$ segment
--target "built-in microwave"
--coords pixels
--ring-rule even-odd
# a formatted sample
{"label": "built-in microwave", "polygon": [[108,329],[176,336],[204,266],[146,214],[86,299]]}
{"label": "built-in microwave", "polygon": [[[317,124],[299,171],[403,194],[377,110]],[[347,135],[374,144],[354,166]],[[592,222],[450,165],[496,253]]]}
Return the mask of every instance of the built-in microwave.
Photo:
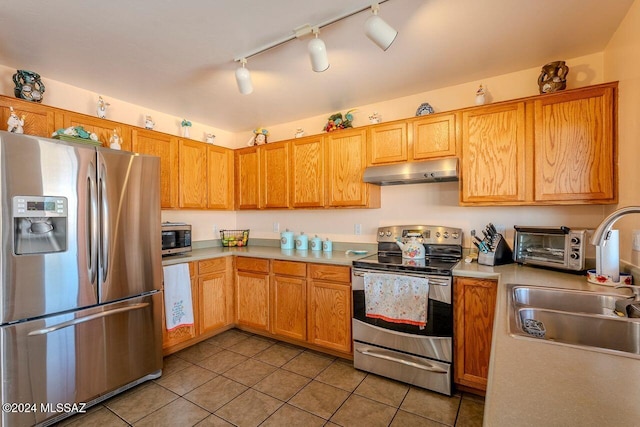
{"label": "built-in microwave", "polygon": [[162,256],[173,255],[189,252],[192,250],[191,227],[192,226],[185,223],[165,222],[162,225]]}
{"label": "built-in microwave", "polygon": [[557,227],[519,226],[514,226],[515,232],[513,258],[516,263],[533,265],[577,272],[586,270],[595,266],[595,246],[589,242],[593,230],[579,229],[574,229],[564,226]]}

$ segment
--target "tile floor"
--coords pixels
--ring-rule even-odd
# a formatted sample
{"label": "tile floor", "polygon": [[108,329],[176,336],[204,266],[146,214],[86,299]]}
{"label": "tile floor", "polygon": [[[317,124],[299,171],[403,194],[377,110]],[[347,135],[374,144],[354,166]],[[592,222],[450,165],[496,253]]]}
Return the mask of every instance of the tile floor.
{"label": "tile floor", "polygon": [[80,414],[60,422],[58,426],[204,426],[368,426],[482,426],[484,399],[467,393],[457,393],[452,398],[353,369],[352,362],[233,329],[165,358],[162,378],[138,386],[89,409],[86,414]]}

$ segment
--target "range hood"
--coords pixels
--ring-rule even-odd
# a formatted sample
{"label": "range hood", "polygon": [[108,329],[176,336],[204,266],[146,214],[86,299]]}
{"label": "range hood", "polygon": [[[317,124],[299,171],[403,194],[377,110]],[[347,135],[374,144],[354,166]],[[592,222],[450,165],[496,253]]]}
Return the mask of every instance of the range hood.
{"label": "range hood", "polygon": [[380,185],[393,185],[436,182],[455,181],[459,180],[458,163],[458,158],[448,158],[418,162],[410,162],[398,164],[366,167],[363,177],[364,182]]}

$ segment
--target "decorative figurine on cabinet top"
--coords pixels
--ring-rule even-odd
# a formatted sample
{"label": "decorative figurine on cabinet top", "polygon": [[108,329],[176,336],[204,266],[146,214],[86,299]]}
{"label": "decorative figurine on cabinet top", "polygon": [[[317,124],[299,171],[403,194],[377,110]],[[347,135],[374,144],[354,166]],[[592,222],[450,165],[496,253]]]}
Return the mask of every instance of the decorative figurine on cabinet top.
{"label": "decorative figurine on cabinet top", "polygon": [[45,91],[45,87],[41,80],[40,75],[34,72],[26,70],[17,70],[17,73],[13,75],[13,80],[15,84],[14,94],[16,98],[19,98],[38,103],[42,102],[43,94]]}
{"label": "decorative figurine on cabinet top", "polygon": [[121,144],[122,140],[120,136],[118,134],[117,129],[114,129],[112,134],[110,138],[110,147],[111,149],[120,150],[121,148]]}
{"label": "decorative figurine on cabinet top", "polygon": [[97,117],[104,119],[106,119],[106,115],[107,107],[111,105],[110,104],[104,101],[102,97],[100,95],[99,98],[97,102]]}
{"label": "decorative figurine on cabinet top", "polygon": [[269,133],[267,129],[263,128],[258,128],[253,130],[254,136],[249,140],[248,145],[250,146],[254,146],[263,145],[267,143],[267,137]]}
{"label": "decorative figurine on cabinet top", "polygon": [[478,105],[484,105],[485,103],[485,91],[481,83],[480,85],[477,91],[476,90],[476,95],[475,104]]}
{"label": "decorative figurine on cabinet top", "polygon": [[368,117],[371,124],[377,124],[381,122],[381,116],[379,113],[375,112],[373,114]]}
{"label": "decorative figurine on cabinet top", "polygon": [[10,107],[10,114],[9,118],[7,122],[8,128],[7,126],[7,131],[13,133],[23,134],[24,132],[23,125],[24,127],[25,114],[20,117],[15,113],[13,107]]}
{"label": "decorative figurine on cabinet top", "polygon": [[295,138],[300,138],[304,136],[305,132],[303,128],[297,128],[294,135]]}
{"label": "decorative figurine on cabinet top", "polygon": [[216,137],[217,136],[212,133],[206,133],[205,136],[205,142],[212,144],[214,143]]}
{"label": "decorative figurine on cabinet top", "polygon": [[557,92],[566,88],[566,77],[569,71],[568,65],[567,67],[564,61],[556,61],[547,64],[542,67],[541,73],[538,79],[538,83],[540,94]]}
{"label": "decorative figurine on cabinet top", "polygon": [[189,128],[192,126],[192,123],[186,119],[183,119],[181,123],[182,131],[182,136],[186,138],[190,138]]}
{"label": "decorative figurine on cabinet top", "polygon": [[155,123],[150,115],[145,115],[145,129],[147,129],[151,130],[154,128],[155,124]]}
{"label": "decorative figurine on cabinet top", "polygon": [[434,110],[432,106],[428,103],[422,103],[418,108],[416,112],[416,116],[420,116],[432,114],[434,113]]}

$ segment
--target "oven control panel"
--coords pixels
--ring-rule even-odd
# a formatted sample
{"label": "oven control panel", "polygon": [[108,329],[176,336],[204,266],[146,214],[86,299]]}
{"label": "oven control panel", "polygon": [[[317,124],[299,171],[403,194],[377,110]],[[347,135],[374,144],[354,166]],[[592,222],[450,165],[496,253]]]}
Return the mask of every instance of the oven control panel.
{"label": "oven control panel", "polygon": [[462,230],[458,228],[440,226],[420,225],[410,225],[406,226],[396,226],[378,227],[377,242],[394,242],[398,240],[402,241],[408,237],[415,236],[422,240],[422,244],[439,244],[462,245]]}

